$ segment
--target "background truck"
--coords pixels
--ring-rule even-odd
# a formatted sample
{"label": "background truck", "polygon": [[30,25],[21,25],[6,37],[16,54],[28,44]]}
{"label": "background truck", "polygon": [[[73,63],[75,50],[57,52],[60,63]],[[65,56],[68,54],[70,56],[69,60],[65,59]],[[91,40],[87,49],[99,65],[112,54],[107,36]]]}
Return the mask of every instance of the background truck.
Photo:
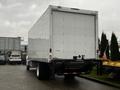
{"label": "background truck", "polygon": [[98,21],[97,17],[98,17],[97,11],[82,10],[80,9],[74,8],[70,8],[58,6],[54,6],[50,5],[43,14],[40,18],[33,26],[29,32],[28,37],[29,35],[28,44],[28,58],[26,66],[28,71],[32,67],[36,67],[36,76],[40,79],[47,79],[54,78],[55,74],[60,75],[64,75],[67,79],[68,77],[72,78],[77,75],[78,75],[82,72],[88,72],[92,69],[93,65],[92,60],[96,60],[97,56],[96,52],[98,48],[98,28]]}

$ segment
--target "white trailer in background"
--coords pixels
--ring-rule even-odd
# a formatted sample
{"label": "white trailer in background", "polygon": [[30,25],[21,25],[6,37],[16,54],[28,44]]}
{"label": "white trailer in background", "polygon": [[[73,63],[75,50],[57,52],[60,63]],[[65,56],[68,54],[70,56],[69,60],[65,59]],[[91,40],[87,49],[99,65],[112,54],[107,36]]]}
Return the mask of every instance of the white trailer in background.
{"label": "white trailer in background", "polygon": [[15,50],[20,50],[21,48],[21,38],[19,37],[0,37],[0,50],[4,51]]}
{"label": "white trailer in background", "polygon": [[17,51],[15,50],[20,51],[21,49],[21,38],[19,37],[0,37],[0,55],[4,55],[6,60],[9,60],[9,57],[11,53],[11,51]]}
{"label": "white trailer in background", "polygon": [[76,75],[78,75],[82,72],[87,72],[92,69],[92,64],[91,60],[95,60],[97,56],[96,51],[98,47],[97,42],[98,44],[98,28],[98,15],[96,11],[83,10],[74,8],[69,8],[58,6],[52,6],[51,4],[40,18],[33,26],[29,32],[28,37],[29,35],[28,44],[28,53],[27,70],[29,70],[31,66],[32,67],[36,67],[36,74],[39,79],[48,79],[52,77],[56,74],[60,75],[64,75],[67,77],[73,77]]}

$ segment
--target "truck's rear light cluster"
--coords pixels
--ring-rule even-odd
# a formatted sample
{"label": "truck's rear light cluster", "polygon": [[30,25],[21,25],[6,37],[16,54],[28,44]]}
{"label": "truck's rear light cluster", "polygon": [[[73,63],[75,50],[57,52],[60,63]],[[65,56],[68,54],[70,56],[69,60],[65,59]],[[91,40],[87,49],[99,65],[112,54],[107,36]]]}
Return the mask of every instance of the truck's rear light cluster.
{"label": "truck's rear light cluster", "polygon": [[73,60],[81,59],[84,60],[85,59],[85,55],[79,55],[77,56],[73,56]]}
{"label": "truck's rear light cluster", "polygon": [[49,52],[49,60],[52,60],[52,49],[50,47]]}
{"label": "truck's rear light cluster", "polygon": [[49,52],[52,53],[52,49],[50,48]]}

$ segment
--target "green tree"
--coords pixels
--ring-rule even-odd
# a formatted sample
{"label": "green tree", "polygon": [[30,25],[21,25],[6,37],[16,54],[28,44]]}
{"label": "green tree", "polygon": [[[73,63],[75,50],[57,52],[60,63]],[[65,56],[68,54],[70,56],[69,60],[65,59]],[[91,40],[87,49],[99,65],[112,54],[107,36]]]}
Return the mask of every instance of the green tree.
{"label": "green tree", "polygon": [[[104,51],[106,53],[106,51],[108,51],[107,54],[108,56],[109,50],[108,50],[110,48],[108,47],[109,45],[108,45],[108,41],[106,37],[106,34],[103,31],[101,36],[101,44],[100,44],[100,57],[103,57],[104,54]],[[107,48],[108,48],[108,49]],[[109,56],[108,57],[109,57]]]}
{"label": "green tree", "polygon": [[119,60],[120,59],[119,50],[117,39],[115,34],[113,32],[111,38],[111,42],[110,49],[111,53],[110,57],[111,55],[111,60]]}
{"label": "green tree", "polygon": [[105,52],[108,59],[110,58],[109,53],[109,42],[110,41],[106,40],[106,48]]}
{"label": "green tree", "polygon": [[100,46],[101,46],[99,37],[98,40],[98,48],[100,51]]}

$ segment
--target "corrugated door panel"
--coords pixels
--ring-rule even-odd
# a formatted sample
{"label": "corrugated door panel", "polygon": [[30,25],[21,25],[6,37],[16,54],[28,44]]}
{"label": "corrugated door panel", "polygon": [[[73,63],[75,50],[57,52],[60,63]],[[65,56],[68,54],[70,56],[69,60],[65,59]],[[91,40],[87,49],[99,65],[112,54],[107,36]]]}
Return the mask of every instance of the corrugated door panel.
{"label": "corrugated door panel", "polygon": [[75,54],[75,56],[80,55],[85,55],[86,58],[95,58],[95,16],[90,15],[86,15],[74,13],[62,12],[57,11],[53,11],[53,53],[54,57],[59,58],[71,59]]}

